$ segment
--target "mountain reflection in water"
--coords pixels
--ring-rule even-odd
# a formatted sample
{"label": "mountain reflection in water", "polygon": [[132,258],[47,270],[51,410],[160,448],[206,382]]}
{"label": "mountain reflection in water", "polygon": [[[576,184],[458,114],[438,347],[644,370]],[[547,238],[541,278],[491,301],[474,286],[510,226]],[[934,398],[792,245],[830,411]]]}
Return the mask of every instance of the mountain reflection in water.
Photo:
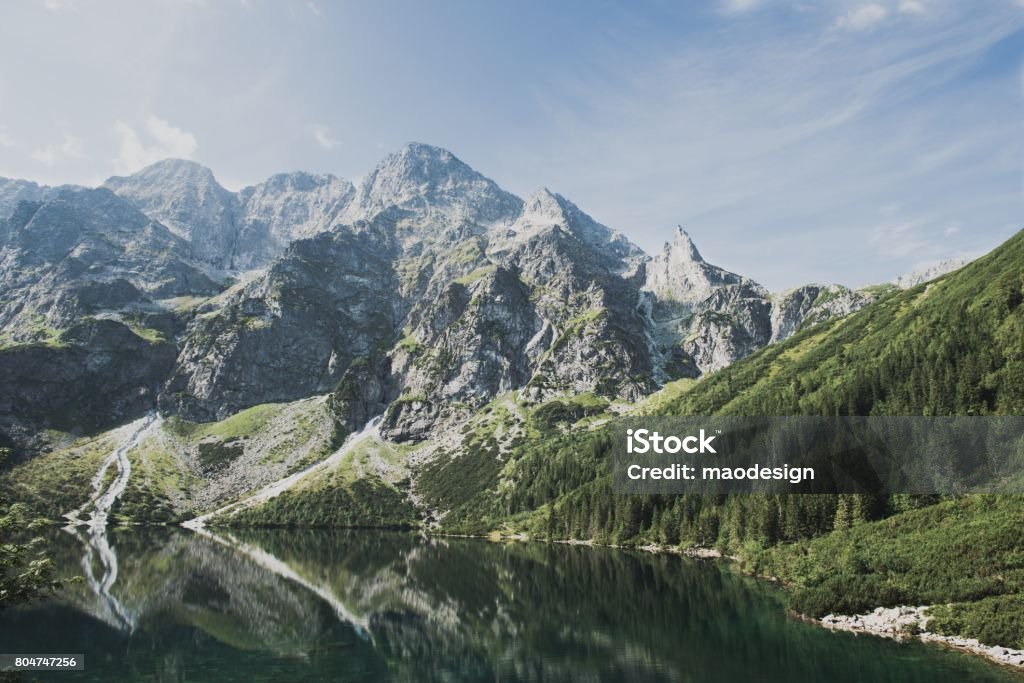
{"label": "mountain reflection in water", "polygon": [[790,681],[799,680],[920,682],[1015,680],[1010,673],[984,661],[914,642],[901,644],[870,637],[831,632],[787,618],[780,592],[713,562],[619,550],[530,543],[505,544],[372,531],[276,530],[190,531],[176,528],[115,528],[94,533],[64,531],[53,537],[54,554],[64,575],[85,575],[85,581],[69,585],[54,603],[6,612],[0,619],[4,652],[85,653],[85,672],[39,673],[41,680],[266,681],[497,681]]}

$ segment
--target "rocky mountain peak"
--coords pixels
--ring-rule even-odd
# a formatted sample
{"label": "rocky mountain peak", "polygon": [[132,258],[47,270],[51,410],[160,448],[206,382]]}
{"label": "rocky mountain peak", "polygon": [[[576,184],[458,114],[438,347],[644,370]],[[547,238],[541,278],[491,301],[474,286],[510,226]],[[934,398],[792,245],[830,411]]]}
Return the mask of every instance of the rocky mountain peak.
{"label": "rocky mountain peak", "polygon": [[665,252],[671,252],[676,259],[686,259],[697,262],[705,262],[692,239],[686,230],[681,226],[677,226],[674,240],[670,243],[666,242],[664,249]]}
{"label": "rocky mountain peak", "polygon": [[197,192],[209,191],[218,189],[225,191],[216,180],[213,173],[209,168],[190,160],[169,158],[156,162],[129,176],[115,176],[108,179],[104,185],[122,195],[121,189],[127,192],[140,185],[160,182]]}
{"label": "rocky mountain peak", "polygon": [[224,267],[228,266],[235,239],[235,219],[238,209],[236,196],[221,186],[209,169],[195,162],[178,159],[167,159],[153,164],[130,176],[109,178],[103,186],[128,200],[149,216],[161,222],[177,235],[192,242],[198,255],[212,264]]}
{"label": "rocky mountain peak", "polygon": [[278,192],[313,192],[325,187],[336,186],[340,187],[351,188],[352,184],[346,180],[330,174],[317,174],[300,171],[275,174],[259,185],[243,189],[240,194],[249,194],[261,187],[265,192],[271,190]]}
{"label": "rocky mountain peak", "polygon": [[522,220],[539,224],[552,223],[564,223],[568,222],[567,214],[571,208],[576,209],[574,205],[559,194],[551,192],[548,188],[544,187],[529,196],[523,206]]}
{"label": "rocky mountain peak", "polygon": [[704,300],[720,287],[748,283],[760,290],[760,286],[740,276],[708,263],[701,256],[689,234],[678,226],[672,243],[666,243],[662,251],[649,262],[647,268],[647,279],[644,289],[652,292],[661,300],[690,304],[695,304]]}
{"label": "rocky mountain peak", "polygon": [[419,143],[409,143],[397,152],[388,156],[361,181],[355,198],[345,216],[350,220],[368,218],[392,206],[417,218],[453,222],[466,221],[483,224],[492,224],[513,219],[521,209],[522,201],[467,165],[447,150]]}
{"label": "rocky mountain peak", "polygon": [[531,194],[523,205],[522,212],[511,227],[517,241],[521,242],[552,229],[561,229],[587,244],[608,251],[617,259],[639,253],[638,249],[615,231],[598,222],[565,197],[545,187]]}

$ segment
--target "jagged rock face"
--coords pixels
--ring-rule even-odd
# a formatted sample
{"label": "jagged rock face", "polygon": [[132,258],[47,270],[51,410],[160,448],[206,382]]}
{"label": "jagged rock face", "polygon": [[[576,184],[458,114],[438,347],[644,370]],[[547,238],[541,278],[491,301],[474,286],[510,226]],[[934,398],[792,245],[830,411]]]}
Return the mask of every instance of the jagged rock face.
{"label": "jagged rock face", "polygon": [[661,253],[652,258],[646,269],[645,291],[652,292],[659,302],[671,302],[695,306],[704,301],[718,289],[728,286],[739,286],[760,287],[750,280],[705,262],[688,234],[680,226],[672,243],[666,243]]}
{"label": "jagged rock face", "polygon": [[[22,201],[35,202],[41,202],[50,198],[62,188],[56,188],[41,186],[34,182],[16,179],[0,178],[0,248],[6,244],[8,235],[4,222],[15,210]],[[62,189],[71,189],[69,186]]]}
{"label": "jagged rock face", "polygon": [[382,353],[355,359],[345,372],[329,399],[329,406],[332,413],[348,433],[356,432],[377,416],[382,415],[398,394],[399,388],[391,366],[391,359]]}
{"label": "jagged rock face", "polygon": [[285,401],[331,391],[355,358],[366,357],[391,344],[404,311],[393,295],[398,285],[393,268],[394,244],[387,225],[362,223],[349,230],[341,230],[298,241],[263,274],[232,293],[221,307],[198,317],[190,328],[173,374],[160,398],[161,409],[197,420],[220,419],[244,407],[272,401]]}
{"label": "jagged rock face", "polygon": [[[635,278],[647,255],[619,233],[597,222],[564,197],[543,189],[528,197],[517,220],[506,228],[496,227],[490,232],[488,254],[495,261],[514,261],[528,279],[538,282],[566,281],[566,276],[574,279],[577,286],[585,281],[607,279],[611,274],[627,280]],[[553,246],[555,242],[573,243],[567,253],[566,247]]]}
{"label": "jagged rock face", "polygon": [[785,339],[803,327],[851,312],[871,301],[872,297],[838,285],[807,285],[777,296],[772,295],[758,283],[705,262],[688,234],[680,227],[673,242],[666,244],[662,252],[647,263],[642,308],[648,317],[652,343],[659,379],[697,376],[720,369],[768,344]]}
{"label": "jagged rock face", "polygon": [[349,181],[329,175],[317,175],[298,172],[276,175],[261,184],[243,189],[239,194],[240,212],[237,238],[231,260],[231,267],[244,270],[264,264],[283,252],[289,243],[297,239],[307,238],[329,229],[354,196],[354,187]]}
{"label": "jagged rock face", "polygon": [[40,430],[48,428],[88,433],[118,425],[136,418],[153,407],[158,389],[174,364],[175,352],[173,344],[149,342],[136,335],[126,325],[110,320],[91,320],[79,324],[64,332],[55,345],[24,345],[0,350],[0,431],[6,432],[19,445],[30,444]]}
{"label": "jagged rock face", "polygon": [[229,267],[230,257],[234,249],[236,236],[235,223],[239,209],[237,197],[219,184],[210,170],[196,163],[183,160],[165,160],[152,165],[129,177],[112,177],[106,181],[105,186],[120,196],[125,197],[147,215],[161,222],[177,235],[190,242],[201,257],[217,267]]}
{"label": "jagged rock face", "polygon": [[799,330],[814,324],[836,317],[842,317],[864,306],[873,300],[871,295],[854,291],[840,285],[824,285],[813,284],[803,286],[776,296],[773,300],[771,322],[772,332],[769,342],[773,343],[787,338]]}
{"label": "jagged rock face", "polygon": [[421,324],[396,348],[395,363],[398,373],[403,379],[403,395],[386,416],[382,433],[397,440],[406,440],[420,435],[419,426],[427,415],[435,416],[447,406],[461,404],[476,409],[499,393],[522,387],[530,378],[535,362],[527,347],[543,324],[530,302],[530,289],[512,272],[500,267],[490,266],[452,283],[421,317]]}
{"label": "jagged rock face", "polygon": [[297,239],[309,237],[328,229],[354,197],[354,188],[350,182],[330,175],[317,175],[300,172],[275,175],[263,183],[232,193],[219,184],[210,170],[194,162],[181,160],[164,160],[127,177],[112,177],[104,185],[131,202],[149,216],[165,224],[176,234],[190,242],[207,263],[226,270],[243,271],[262,266],[283,252],[289,243]]}
{"label": "jagged rock face", "polygon": [[210,295],[220,287],[193,264],[192,246],[107,190],[59,190],[51,200],[41,203],[22,202],[8,221],[11,236],[0,254],[0,325],[9,339],[32,342],[43,329],[63,330],[85,315],[93,315],[148,303],[152,299],[189,295]]}
{"label": "jagged rock face", "polygon": [[692,331],[681,343],[682,349],[702,372],[710,372],[722,368],[768,344],[771,336],[771,302],[760,287],[744,284],[721,287],[696,306],[690,327]]}

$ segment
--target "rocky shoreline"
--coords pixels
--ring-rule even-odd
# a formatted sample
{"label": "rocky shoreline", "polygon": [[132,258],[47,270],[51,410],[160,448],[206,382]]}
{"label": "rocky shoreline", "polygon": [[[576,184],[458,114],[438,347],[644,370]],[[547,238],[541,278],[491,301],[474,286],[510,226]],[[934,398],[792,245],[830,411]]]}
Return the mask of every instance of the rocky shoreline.
{"label": "rocky shoreline", "polygon": [[934,642],[985,657],[997,663],[1024,670],[1024,650],[1016,650],[1000,646],[987,646],[976,639],[959,636],[948,636],[927,631],[930,606],[901,606],[889,608],[879,607],[869,614],[849,615],[838,615],[830,614],[815,622],[828,629],[870,634],[895,639],[902,639],[914,637],[926,642]]}

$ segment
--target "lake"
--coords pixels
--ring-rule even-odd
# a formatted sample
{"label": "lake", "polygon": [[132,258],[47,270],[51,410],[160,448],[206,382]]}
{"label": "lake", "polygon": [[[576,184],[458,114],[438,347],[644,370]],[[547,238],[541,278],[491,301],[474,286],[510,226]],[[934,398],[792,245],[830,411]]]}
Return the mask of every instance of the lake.
{"label": "lake", "polygon": [[6,612],[0,619],[0,652],[85,653],[85,671],[34,673],[43,681],[749,681],[909,682],[1020,681],[1021,677],[990,663],[932,645],[833,632],[786,617],[782,592],[716,562],[614,549],[424,537],[408,533],[365,531],[272,530],[192,532],[186,529],[127,527],[92,536],[86,530],[54,532],[54,554],[64,576],[81,575],[85,580],[65,588],[54,602]]}

